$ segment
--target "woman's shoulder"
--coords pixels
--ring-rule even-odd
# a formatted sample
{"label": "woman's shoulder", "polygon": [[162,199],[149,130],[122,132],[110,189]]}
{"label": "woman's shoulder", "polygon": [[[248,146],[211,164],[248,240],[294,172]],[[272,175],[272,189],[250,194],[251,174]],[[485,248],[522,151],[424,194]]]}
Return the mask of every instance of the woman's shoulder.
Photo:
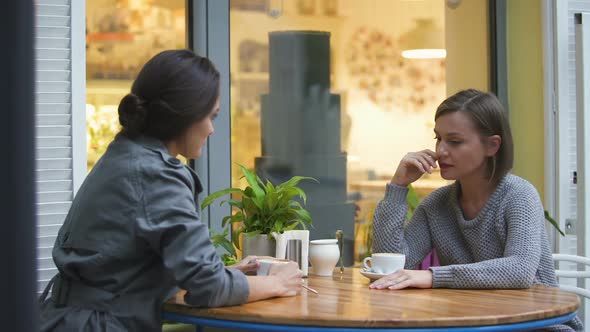
{"label": "woman's shoulder", "polygon": [[422,205],[429,207],[434,207],[442,205],[444,206],[448,206],[449,201],[453,199],[454,195],[456,195],[456,183],[453,183],[436,189],[426,196],[424,200],[422,201]]}
{"label": "woman's shoulder", "polygon": [[539,193],[532,183],[523,178],[512,174],[507,174],[501,181],[497,189],[498,192],[493,195],[493,198],[497,211],[511,212],[511,211],[519,215],[529,215],[534,212],[543,210],[543,205]]}
{"label": "woman's shoulder", "polygon": [[539,193],[532,183],[525,179],[516,175],[508,173],[502,180],[499,185],[499,190],[502,191],[504,197],[511,198],[515,198],[521,199],[524,197],[530,196],[539,197]]}
{"label": "woman's shoulder", "polygon": [[135,178],[135,181],[143,183],[152,183],[175,182],[180,181],[192,187],[193,178],[191,173],[183,162],[169,154],[165,146],[160,142],[153,139],[142,137],[135,139],[128,138],[123,135],[120,135],[114,140],[111,153],[113,157],[123,159],[120,163],[127,163],[130,165],[131,177]]}

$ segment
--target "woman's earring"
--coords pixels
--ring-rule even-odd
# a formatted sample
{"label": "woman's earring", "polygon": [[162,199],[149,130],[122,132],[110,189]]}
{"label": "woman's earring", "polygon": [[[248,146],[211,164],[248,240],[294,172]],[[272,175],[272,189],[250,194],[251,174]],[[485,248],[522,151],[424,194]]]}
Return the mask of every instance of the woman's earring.
{"label": "woman's earring", "polygon": [[494,178],[496,169],[496,157],[495,155],[491,157],[490,156],[492,163],[492,167],[490,176],[490,180]]}

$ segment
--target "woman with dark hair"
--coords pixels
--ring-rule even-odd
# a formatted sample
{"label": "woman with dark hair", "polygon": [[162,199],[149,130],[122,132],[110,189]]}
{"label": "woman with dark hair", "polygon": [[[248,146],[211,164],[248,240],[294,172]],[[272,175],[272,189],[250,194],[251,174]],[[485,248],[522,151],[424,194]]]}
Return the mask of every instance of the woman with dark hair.
{"label": "woman with dark hair", "polygon": [[[202,307],[228,306],[278,296],[294,296],[301,291],[302,274],[295,263],[273,266],[269,277],[247,276],[243,273],[257,269],[256,257],[249,257],[232,267],[224,267],[209,238],[208,226],[201,222],[197,196],[203,190],[198,175],[175,157],[198,158],[208,138],[213,132],[213,122],[219,111],[219,74],[210,61],[187,50],[173,50],[160,53],[147,62],[134,82],[130,93],[119,104],[119,120],[123,128],[88,175],[76,196],[54,245],[53,258],[59,271],[47,287],[41,299],[41,322],[43,331],[160,331],[162,303],[181,289],[186,290],[185,301],[189,304]],[[46,299],[50,287],[51,297]]]}
{"label": "woman with dark hair", "polygon": [[[527,181],[509,173],[513,163],[513,142],[507,115],[498,99],[492,94],[471,89],[462,91],[450,97],[439,106],[435,115],[435,127],[436,151],[426,150],[408,153],[401,161],[391,181],[387,186],[385,196],[376,209],[374,219],[374,252],[402,253],[406,255],[405,270],[400,270],[371,283],[372,289],[402,289],[407,287],[428,288],[528,288],[535,284],[557,287],[551,250],[545,228],[544,209],[536,189]],[[456,183],[441,188],[428,195],[415,211],[411,220],[405,225],[407,186],[438,166],[442,177]],[[419,264],[432,249],[436,250],[441,265],[423,271],[411,269]],[[577,318],[564,325],[551,326],[550,331],[582,331],[581,321]]]}

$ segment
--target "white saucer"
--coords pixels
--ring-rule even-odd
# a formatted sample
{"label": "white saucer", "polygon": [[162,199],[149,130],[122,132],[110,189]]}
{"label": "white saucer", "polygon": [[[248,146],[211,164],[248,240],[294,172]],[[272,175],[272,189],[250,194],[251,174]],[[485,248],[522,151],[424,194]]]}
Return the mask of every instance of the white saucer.
{"label": "white saucer", "polygon": [[361,270],[360,273],[372,281],[377,280],[385,276],[386,276],[386,274],[378,273],[373,272],[369,270]]}

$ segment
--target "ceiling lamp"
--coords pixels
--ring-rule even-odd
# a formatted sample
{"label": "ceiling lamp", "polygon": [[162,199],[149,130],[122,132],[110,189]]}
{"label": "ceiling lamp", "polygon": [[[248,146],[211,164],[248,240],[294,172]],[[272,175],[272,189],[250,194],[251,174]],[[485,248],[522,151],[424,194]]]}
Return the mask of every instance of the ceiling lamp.
{"label": "ceiling lamp", "polygon": [[444,35],[442,30],[436,28],[432,19],[416,19],[416,27],[404,35],[402,42],[403,50],[401,54],[405,58],[421,59],[446,58],[446,50],[444,46]]}

